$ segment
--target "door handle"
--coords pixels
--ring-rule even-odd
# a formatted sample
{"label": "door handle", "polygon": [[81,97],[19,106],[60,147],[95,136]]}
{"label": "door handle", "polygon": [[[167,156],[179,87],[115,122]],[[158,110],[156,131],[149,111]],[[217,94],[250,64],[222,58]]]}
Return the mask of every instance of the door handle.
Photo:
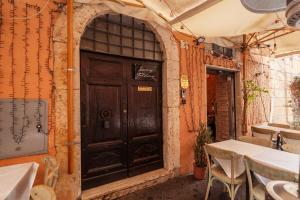
{"label": "door handle", "polygon": [[109,129],[110,127],[110,122],[106,120],[105,119],[103,126],[105,129]]}
{"label": "door handle", "polygon": [[123,109],[123,112],[124,114],[127,113],[127,109]]}

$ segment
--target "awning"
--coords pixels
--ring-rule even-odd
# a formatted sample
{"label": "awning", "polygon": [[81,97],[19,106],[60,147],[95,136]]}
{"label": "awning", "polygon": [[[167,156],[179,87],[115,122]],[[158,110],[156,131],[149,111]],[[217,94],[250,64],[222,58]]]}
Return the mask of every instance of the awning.
{"label": "awning", "polygon": [[[281,12],[265,14],[258,14],[248,11],[239,0],[109,0],[116,2],[123,2],[130,5],[144,6],[150,9],[163,18],[172,26],[174,30],[195,36],[195,37],[204,36],[208,38],[223,38],[232,39],[242,35],[256,33],[252,39],[251,43],[255,44],[255,41],[259,40],[267,35],[270,36],[261,41],[267,45],[272,46],[276,43],[275,54],[284,54],[290,52],[300,52],[300,31],[288,27],[286,23],[285,12]],[[101,2],[101,0],[75,0],[78,2]]]}

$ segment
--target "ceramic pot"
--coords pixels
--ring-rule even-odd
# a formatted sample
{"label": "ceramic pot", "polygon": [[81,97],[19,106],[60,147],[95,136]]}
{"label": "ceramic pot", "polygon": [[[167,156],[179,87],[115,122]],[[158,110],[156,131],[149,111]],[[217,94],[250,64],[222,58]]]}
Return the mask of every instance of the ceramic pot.
{"label": "ceramic pot", "polygon": [[205,176],[206,168],[207,167],[197,167],[194,163],[194,177],[199,180],[203,180]]}

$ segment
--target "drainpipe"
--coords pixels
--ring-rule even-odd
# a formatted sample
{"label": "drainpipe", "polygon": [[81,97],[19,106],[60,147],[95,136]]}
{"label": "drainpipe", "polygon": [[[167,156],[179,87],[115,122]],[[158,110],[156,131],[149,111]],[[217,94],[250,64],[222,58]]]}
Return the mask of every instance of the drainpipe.
{"label": "drainpipe", "polygon": [[74,139],[73,130],[73,0],[67,0],[67,114],[68,120],[67,124],[68,146],[68,173],[71,174],[73,173],[73,137]]}

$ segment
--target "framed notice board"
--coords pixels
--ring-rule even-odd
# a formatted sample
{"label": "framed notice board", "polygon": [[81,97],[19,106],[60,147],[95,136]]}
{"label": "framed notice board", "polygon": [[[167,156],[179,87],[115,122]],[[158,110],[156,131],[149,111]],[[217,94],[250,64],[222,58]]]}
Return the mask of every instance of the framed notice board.
{"label": "framed notice board", "polygon": [[46,100],[35,100],[13,99],[15,100],[7,99],[0,99],[0,159],[15,157],[32,155],[36,154],[47,153],[48,149],[48,106]]}

